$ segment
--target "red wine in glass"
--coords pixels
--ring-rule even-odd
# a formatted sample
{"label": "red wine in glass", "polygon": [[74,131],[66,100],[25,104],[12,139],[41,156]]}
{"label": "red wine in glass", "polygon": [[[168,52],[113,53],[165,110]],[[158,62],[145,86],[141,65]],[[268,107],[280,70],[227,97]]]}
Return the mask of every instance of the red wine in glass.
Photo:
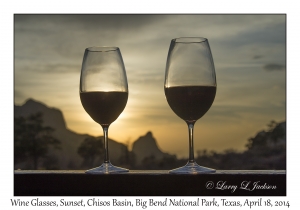
{"label": "red wine in glass", "polygon": [[165,88],[165,93],[167,101],[172,110],[183,120],[192,122],[197,120],[203,116],[207,112],[211,106],[214,100],[216,92],[216,86],[176,86],[174,87]]}
{"label": "red wine in glass", "polygon": [[101,125],[109,125],[117,119],[124,109],[126,105],[128,97],[128,93],[126,92],[110,92],[96,91],[94,92],[84,92],[80,93],[80,96],[81,102],[85,110],[90,116],[93,120]]}
{"label": "red wine in glass", "polygon": [[189,135],[189,156],[187,164],[184,166],[170,171],[169,173],[180,174],[214,173],[216,170],[207,167],[199,166],[194,159],[194,137],[193,132],[195,122],[203,116],[211,107],[215,98],[217,86],[214,65],[212,56],[208,41],[206,38],[198,37],[184,37],[172,39],[169,49],[166,66],[164,90],[167,101],[173,112],[187,123]]}
{"label": "red wine in glass", "polygon": [[129,170],[112,165],[109,160],[108,143],[108,128],[118,117],[122,112],[126,105],[128,97],[128,86],[125,68],[121,54],[121,53],[118,47],[91,47],[86,49],[84,54],[80,78],[80,90],[79,92],[82,105],[91,118],[96,122],[102,126],[104,137],[104,150],[105,152],[103,164],[98,167],[85,171],[89,174],[104,174],[129,172]]}

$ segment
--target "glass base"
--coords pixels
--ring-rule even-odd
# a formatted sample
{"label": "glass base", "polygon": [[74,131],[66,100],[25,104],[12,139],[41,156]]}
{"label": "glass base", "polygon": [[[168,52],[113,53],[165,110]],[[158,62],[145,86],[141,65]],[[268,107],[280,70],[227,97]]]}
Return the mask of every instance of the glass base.
{"label": "glass base", "polygon": [[192,162],[188,162],[185,166],[171,170],[171,171],[168,172],[171,174],[200,174],[215,173],[216,171],[217,170],[201,166],[199,166],[196,162],[190,163]]}
{"label": "glass base", "polygon": [[85,173],[90,174],[110,174],[114,173],[112,174],[120,173],[129,172],[129,170],[124,168],[113,166],[110,162],[108,163],[104,163],[100,166],[89,170],[85,171]]}

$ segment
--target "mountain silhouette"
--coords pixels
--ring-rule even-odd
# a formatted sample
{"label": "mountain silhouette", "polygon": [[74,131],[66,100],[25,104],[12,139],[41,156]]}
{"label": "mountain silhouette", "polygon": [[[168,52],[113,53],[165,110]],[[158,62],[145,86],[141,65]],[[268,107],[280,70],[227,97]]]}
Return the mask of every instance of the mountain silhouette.
{"label": "mountain silhouette", "polygon": [[[68,129],[65,122],[62,112],[58,109],[49,107],[42,103],[32,99],[28,99],[22,106],[14,105],[14,116],[17,117],[24,116],[22,117],[27,117],[32,114],[39,112],[43,113],[43,126],[49,126],[55,129],[53,135],[61,141],[61,150],[50,149],[49,156],[55,157],[57,160],[59,169],[83,169],[81,165],[83,160],[76,151],[85,138],[90,137],[90,135],[86,134],[79,134],[75,132]],[[108,142],[110,151],[110,159],[112,163],[118,163],[120,158],[127,150],[127,146],[123,144],[117,142],[111,139],[110,138]],[[22,168],[26,167],[26,162],[20,164],[15,166],[15,168]],[[104,161],[99,159],[98,162],[98,166]]]}
{"label": "mountain silhouette", "polygon": [[41,112],[43,113],[44,121],[44,125],[49,126],[53,128],[57,131],[59,130],[63,130],[67,129],[65,121],[62,113],[59,109],[53,108],[51,108],[40,102],[36,101],[32,99],[29,99],[21,106],[14,105],[14,113],[15,117],[17,117],[21,116],[26,117],[34,113]]}
{"label": "mountain silhouette", "polygon": [[137,165],[142,164],[142,162],[145,158],[149,157],[153,157],[158,160],[161,159],[165,158],[163,157],[167,157],[171,156],[167,153],[162,152],[158,147],[156,140],[153,136],[152,132],[150,131],[146,133],[146,135],[140,137],[133,143],[132,150],[136,157],[136,163]]}
{"label": "mountain silhouette", "polygon": [[[86,134],[79,134],[67,128],[62,112],[56,108],[49,107],[41,102],[29,98],[22,106],[14,105],[14,117],[27,117],[38,112],[43,113],[43,126],[49,126],[54,128],[53,136],[60,140],[61,144],[61,150],[50,149],[48,156],[53,157],[56,161],[59,169],[87,169],[82,167],[83,159],[77,152],[79,147],[85,139],[93,136]],[[170,155],[161,151],[158,147],[156,141],[151,132],[148,132],[147,134],[138,138],[134,143],[131,152],[128,149],[126,145],[111,139],[108,140],[109,148],[109,153],[111,164],[127,167],[139,166],[145,158],[150,157],[155,158],[155,160],[159,160],[165,157],[169,157]],[[15,165],[15,168],[26,169],[28,162],[24,161],[25,162]],[[103,157],[97,157],[94,162],[99,166],[103,161]],[[98,137],[103,138],[103,135]]]}
{"label": "mountain silhouette", "polygon": [[[286,121],[278,123],[271,121],[268,129],[257,132],[255,136],[248,139],[246,146],[247,149],[243,152],[237,152],[233,150],[228,150],[220,153],[212,151],[208,152],[205,150],[197,152],[196,162],[204,166],[214,168],[220,170],[263,170],[272,169],[277,170],[286,168]],[[60,140],[61,149],[57,150],[50,148],[48,154],[49,160],[54,162],[56,169],[70,170],[85,169],[91,168],[83,165],[84,159],[77,153],[78,149],[85,139],[93,136],[86,134],[79,134],[67,128],[62,112],[58,109],[49,107],[46,105],[33,99],[28,99],[22,106],[14,105],[14,117],[27,117],[38,112],[43,113],[43,126],[49,126],[54,128],[53,136]],[[175,155],[171,155],[162,151],[158,146],[157,142],[150,130],[144,135],[139,137],[132,145],[132,151],[128,150],[127,146],[109,138],[109,153],[112,164],[123,167],[140,170],[145,169],[172,169],[184,165],[187,159],[177,159]],[[23,162],[19,163],[14,166],[15,169],[31,169],[28,159]],[[97,157],[94,162],[98,166],[103,163],[103,157]],[[43,169],[43,164],[41,163],[39,168]],[[101,135],[96,138],[103,138]]]}

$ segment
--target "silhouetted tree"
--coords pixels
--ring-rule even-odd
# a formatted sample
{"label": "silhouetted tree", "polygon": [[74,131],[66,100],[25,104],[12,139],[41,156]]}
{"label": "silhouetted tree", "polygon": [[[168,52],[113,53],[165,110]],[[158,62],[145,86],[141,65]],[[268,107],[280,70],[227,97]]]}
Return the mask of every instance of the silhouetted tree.
{"label": "silhouetted tree", "polygon": [[23,161],[27,159],[31,159],[33,163],[33,169],[37,169],[38,165],[38,160],[43,157],[46,157],[48,151],[50,146],[52,146],[56,149],[60,149],[59,145],[61,141],[52,136],[54,129],[48,126],[43,126],[43,118],[42,120],[43,115],[39,112],[40,113],[33,114],[26,117],[18,117],[14,118],[14,160],[15,164]]}
{"label": "silhouetted tree", "polygon": [[84,139],[84,140],[78,148],[77,153],[84,159],[82,165],[89,167],[93,167],[94,166],[94,162],[97,157],[102,157],[104,153],[103,143],[102,139],[94,137],[88,137]]}
{"label": "silhouetted tree", "polygon": [[[265,154],[269,155],[270,152],[274,150],[275,151],[284,149],[285,145],[286,133],[286,129],[283,125],[285,124],[283,123],[278,123],[273,120],[268,124],[268,128],[266,131],[262,131],[258,133],[255,137],[249,138],[247,143],[246,146],[249,152],[250,151],[254,150],[256,152],[260,151],[261,152]],[[278,141],[283,140],[282,143]]]}
{"label": "silhouetted tree", "polygon": [[248,156],[249,156],[248,160],[250,169],[286,169],[286,133],[285,122],[280,123],[274,122],[276,121],[272,121],[268,124],[268,128],[264,131],[259,132],[256,136],[249,139],[246,147],[249,149],[243,153]]}
{"label": "silhouetted tree", "polygon": [[270,124],[268,126],[268,132],[270,133],[270,137],[272,141],[274,144],[279,143],[277,142],[281,139],[285,139],[286,137],[286,132],[285,123],[277,123],[276,121],[272,120]]}
{"label": "silhouetted tree", "polygon": [[196,161],[198,164],[209,167],[221,170],[264,170],[271,169],[284,170],[286,167],[286,133],[285,122],[279,123],[272,121],[267,125],[267,129],[263,130],[259,132],[253,137],[249,138],[246,146],[247,150],[240,152],[230,149],[225,151],[221,153],[212,151],[208,152],[205,150],[197,151],[198,157],[197,155]]}

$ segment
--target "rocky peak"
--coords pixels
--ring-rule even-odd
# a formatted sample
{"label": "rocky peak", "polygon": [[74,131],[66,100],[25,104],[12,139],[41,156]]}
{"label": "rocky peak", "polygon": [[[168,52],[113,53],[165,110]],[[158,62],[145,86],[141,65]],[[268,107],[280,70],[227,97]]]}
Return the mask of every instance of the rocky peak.
{"label": "rocky peak", "polygon": [[161,151],[158,147],[156,140],[153,136],[151,131],[150,131],[145,134],[145,135],[140,137],[133,143],[132,152],[136,155],[137,159],[137,164],[140,164],[142,160],[146,157],[148,157],[152,156],[157,159],[159,159],[166,155],[166,154]]}
{"label": "rocky peak", "polygon": [[42,103],[37,101],[33,99],[28,99],[24,104],[20,106],[16,105],[14,107],[14,115],[15,117],[24,116],[28,116],[32,114],[34,114],[38,112],[42,112],[43,113],[44,125],[50,126],[54,128],[55,130],[66,129],[66,124],[63,115],[61,111],[55,108],[51,108]]}

